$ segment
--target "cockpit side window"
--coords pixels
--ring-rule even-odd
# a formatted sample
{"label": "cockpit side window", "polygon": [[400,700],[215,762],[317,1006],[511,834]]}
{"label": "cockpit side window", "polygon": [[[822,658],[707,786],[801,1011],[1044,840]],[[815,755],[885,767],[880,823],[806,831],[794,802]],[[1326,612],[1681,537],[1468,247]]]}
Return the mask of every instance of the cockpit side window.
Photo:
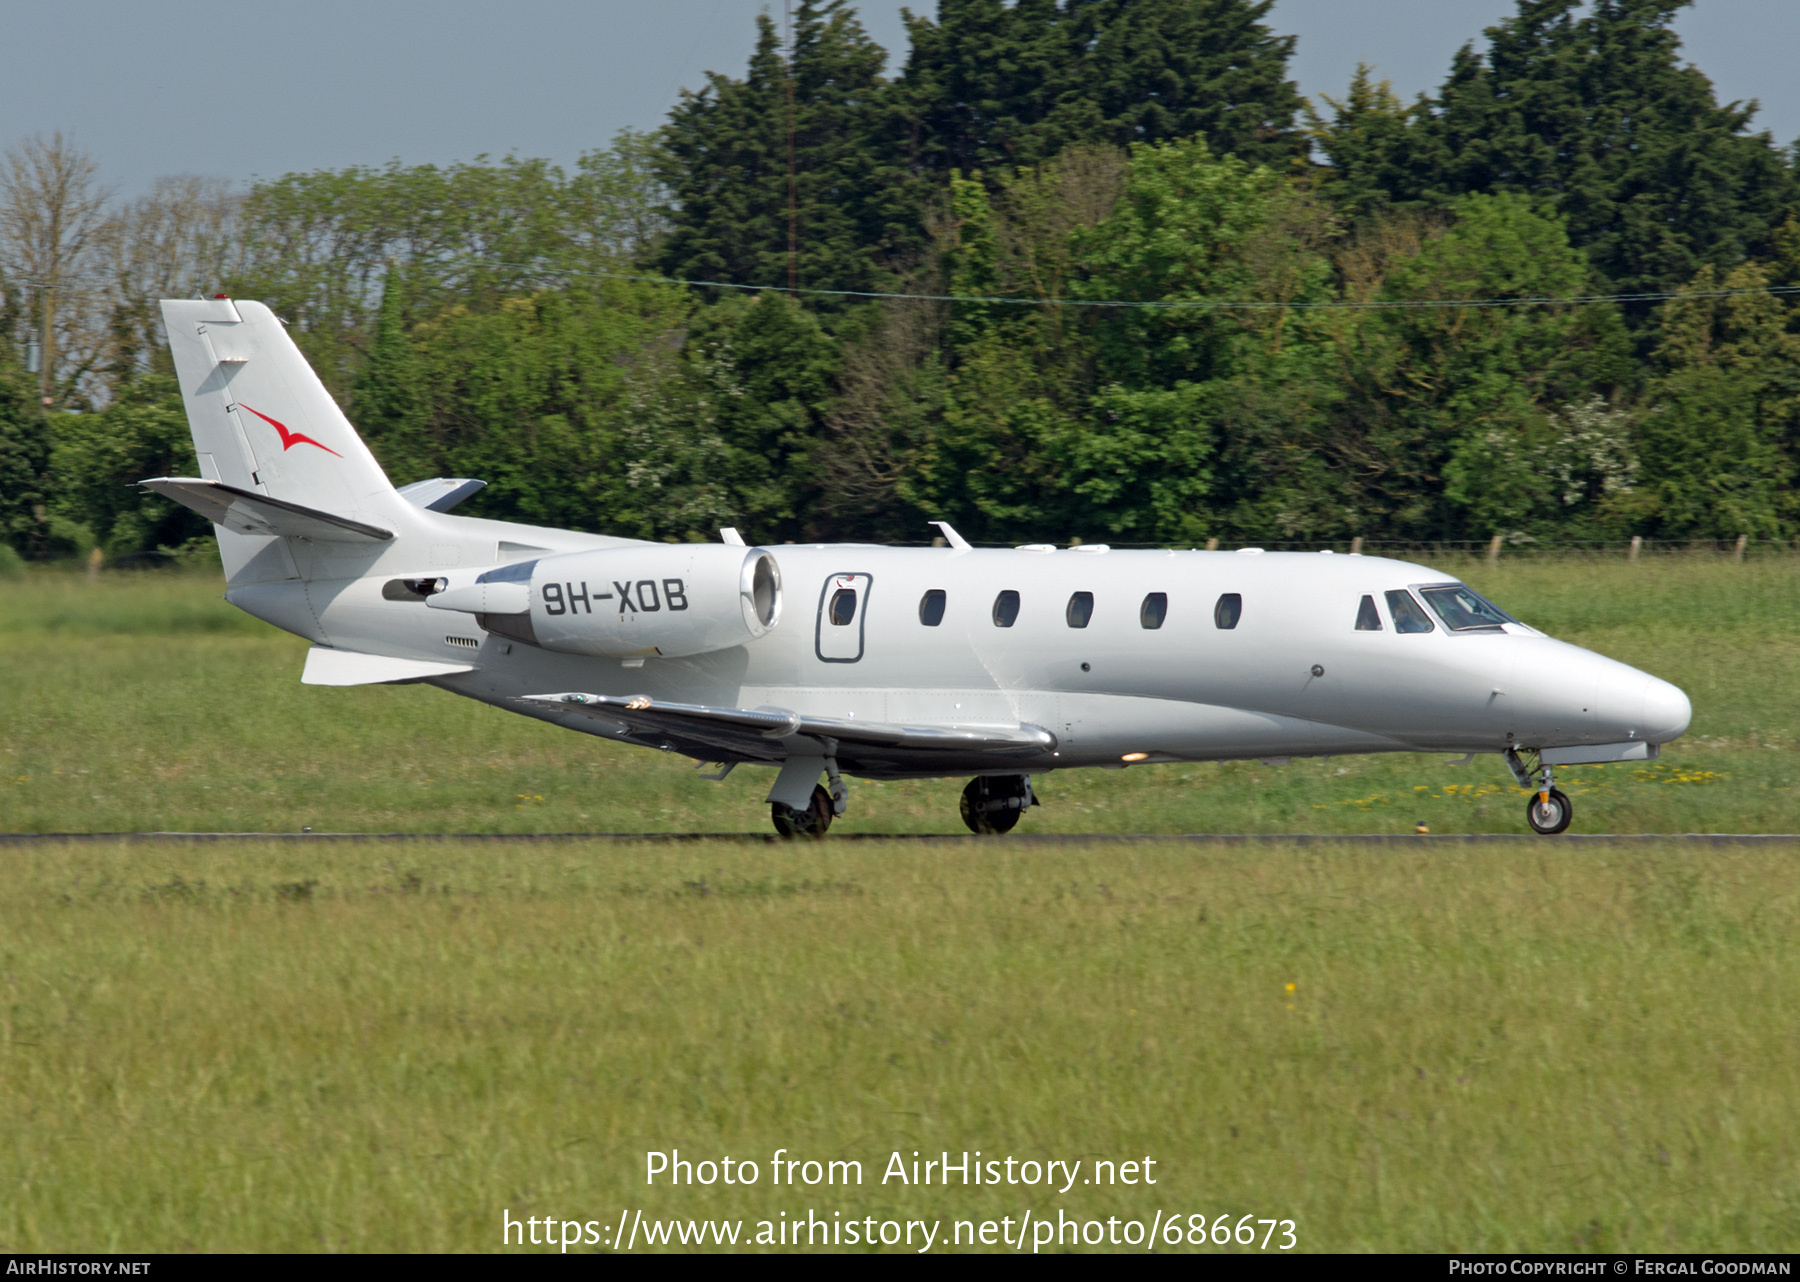
{"label": "cockpit side window", "polygon": [[921,624],[928,627],[935,627],[941,624],[946,610],[947,594],[943,589],[931,589],[926,592],[920,601],[919,616]]}
{"label": "cockpit side window", "polygon": [[1394,621],[1396,632],[1402,634],[1420,634],[1434,631],[1434,626],[1429,618],[1410,594],[1403,590],[1385,592],[1388,607]]}
{"label": "cockpit side window", "polygon": [[1371,595],[1363,595],[1361,601],[1355,624],[1355,631],[1383,631],[1383,623],[1378,609]]}
{"label": "cockpit side window", "polygon": [[1494,630],[1516,620],[1462,584],[1447,584],[1420,588],[1420,595],[1451,631]]}

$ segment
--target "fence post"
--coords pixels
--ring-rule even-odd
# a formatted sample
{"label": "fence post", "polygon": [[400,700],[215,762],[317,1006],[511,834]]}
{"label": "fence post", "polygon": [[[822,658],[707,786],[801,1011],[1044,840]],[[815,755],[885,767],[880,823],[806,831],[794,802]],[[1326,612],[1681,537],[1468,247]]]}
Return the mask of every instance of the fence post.
{"label": "fence post", "polygon": [[1358,535],[1352,538],[1350,553],[1352,555],[1361,555],[1363,546],[1363,536]]}
{"label": "fence post", "polygon": [[1643,541],[1641,536],[1633,535],[1630,541],[1628,555],[1628,562],[1636,562],[1639,558]]}
{"label": "fence post", "polygon": [[1500,554],[1503,540],[1501,534],[1494,534],[1490,541],[1487,554],[1490,564],[1497,564]]}
{"label": "fence post", "polygon": [[1748,537],[1746,534],[1740,534],[1736,542],[1734,554],[1734,560],[1738,562],[1742,562],[1744,558]]}

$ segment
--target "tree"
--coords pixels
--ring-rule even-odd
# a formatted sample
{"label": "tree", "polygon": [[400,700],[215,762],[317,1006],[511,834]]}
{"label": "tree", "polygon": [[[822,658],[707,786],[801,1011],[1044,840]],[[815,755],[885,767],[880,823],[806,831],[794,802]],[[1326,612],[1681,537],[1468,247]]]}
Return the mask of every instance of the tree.
{"label": "tree", "polygon": [[918,211],[901,150],[903,119],[894,93],[881,74],[886,55],[867,35],[844,0],[805,0],[795,8],[791,64],[784,58],[775,25],[766,13],[758,16],[756,45],[743,81],[714,73],[699,93],[685,93],[662,133],[667,153],[664,175],[673,198],[672,231],[664,244],[660,266],[677,279],[777,286],[789,282],[789,82],[791,71],[796,279],[803,288],[866,291],[893,287],[896,269],[918,243]]}
{"label": "tree", "polygon": [[159,299],[217,293],[234,271],[242,243],[236,219],[243,197],[222,180],[189,177],[158,178],[147,193],[117,211],[97,247],[98,269],[106,279],[107,345],[99,366],[108,396],[120,395],[125,385],[145,372],[174,373],[161,332]]}
{"label": "tree", "polygon": [[608,148],[582,153],[577,163],[577,172],[569,185],[568,205],[572,236],[598,268],[646,267],[654,263],[671,228],[668,208],[673,198],[660,172],[664,160],[661,140],[657,134],[622,128]]}
{"label": "tree", "polygon": [[[1631,378],[1630,351],[1615,308],[1608,305],[1408,306],[1337,319],[1345,394],[1333,437],[1339,464],[1357,479],[1360,513],[1395,534],[1416,538],[1457,538],[1539,527],[1560,509],[1550,469],[1529,465],[1550,413],[1599,393],[1614,394]],[[1582,253],[1571,246],[1564,223],[1519,195],[1463,197],[1452,206],[1453,220],[1387,269],[1378,298],[1414,303],[1432,300],[1553,298],[1580,292],[1590,270]]]}
{"label": "tree", "polygon": [[94,324],[96,283],[86,270],[97,246],[108,230],[107,193],[97,182],[97,165],[58,132],[47,139],[39,135],[7,150],[0,162],[0,267],[34,296],[33,312],[43,349],[38,395],[47,406],[79,396],[78,387],[99,357],[99,334]]}
{"label": "tree", "polygon": [[356,373],[350,412],[359,432],[393,476],[403,482],[424,479],[431,465],[429,427],[433,406],[424,364],[407,331],[403,308],[404,284],[400,268],[391,265],[383,281],[381,302],[367,356]]}
{"label": "tree", "polygon": [[[1036,301],[1125,298],[1150,306],[1113,308],[957,303],[947,325],[947,372],[936,376],[928,359],[911,379],[894,378],[911,422],[903,436],[876,437],[878,458],[896,497],[921,515],[948,516],[973,539],[1106,537],[1134,540],[1201,538],[1212,525],[1221,409],[1235,378],[1280,373],[1298,354],[1283,308],[1328,290],[1329,268],[1308,238],[1322,215],[1301,193],[1263,168],[1211,154],[1203,140],[1132,147],[1128,157],[1108,148],[1069,148],[1047,165],[1001,176],[994,187],[954,175],[939,243],[941,267],[952,292]],[[1223,300],[1268,306],[1254,311],[1223,311],[1208,305]]]}
{"label": "tree", "polygon": [[178,552],[212,534],[206,519],[161,496],[139,490],[134,483],[147,477],[199,475],[186,411],[172,375],[150,374],[132,380],[103,408],[82,414],[60,414],[49,417],[53,445],[47,475],[51,511],[73,527],[83,527],[111,561],[145,552]]}
{"label": "tree", "polygon": [[[680,290],[645,283],[603,280],[490,301],[455,302],[421,318],[404,335],[394,335],[392,301],[384,308],[382,381],[363,385],[372,398],[379,392],[399,422],[378,419],[389,432],[376,438],[377,455],[396,480],[436,475],[477,477],[490,483],[470,504],[470,511],[503,519],[583,529],[655,534],[685,532],[680,511],[663,513],[632,490],[639,468],[656,468],[659,443],[638,438],[629,451],[623,443],[635,420],[671,378],[665,358],[690,305]],[[422,423],[407,398],[415,396],[429,407]]]}
{"label": "tree", "polygon": [[1778,533],[1799,514],[1787,486],[1796,471],[1790,451],[1800,424],[1800,338],[1789,332],[1787,308],[1781,299],[1759,291],[1731,297],[1706,297],[1718,289],[1758,291],[1769,283],[1768,271],[1762,264],[1744,264],[1721,279],[1710,266],[1702,269],[1678,298],[1664,305],[1654,357],[1662,370],[1648,390],[1649,407],[1638,432],[1645,479],[1638,507],[1647,531],[1665,537],[1714,538]]}
{"label": "tree", "polygon": [[0,357],[0,542],[27,556],[44,555],[49,535],[46,486],[49,455],[48,431],[32,388],[32,380],[10,360],[10,342]]}
{"label": "tree", "polygon": [[839,344],[827,333],[816,315],[784,295],[769,294],[756,298],[729,298],[695,313],[688,329],[685,371],[697,409],[721,444],[716,476],[738,516],[760,542],[795,541],[815,535],[822,524],[811,510],[820,495],[820,469],[816,460],[839,358]]}
{"label": "tree", "polygon": [[447,167],[390,165],[284,176],[251,189],[242,208],[243,253],[228,287],[231,293],[264,299],[293,326],[292,332],[328,387],[347,397],[370,344],[391,263],[405,277],[407,310],[423,317],[455,302],[483,309],[548,288],[585,287],[599,271],[631,272],[631,263],[613,252],[636,245],[635,235],[655,235],[656,216],[635,200],[647,195],[641,146],[628,136],[610,153],[589,154],[573,181],[548,161],[510,157],[491,163],[484,157]]}
{"label": "tree", "polygon": [[1512,192],[1551,199],[1568,223],[1570,238],[1611,286],[1623,292],[1674,290],[1705,263],[1724,271],[1763,249],[1797,197],[1794,176],[1768,133],[1748,133],[1756,103],[1718,105],[1709,79],[1696,67],[1680,65],[1673,19],[1692,0],[1595,0],[1586,16],[1575,17],[1582,0],[1520,0],[1517,15],[1487,30],[1485,56],[1466,45],[1455,57],[1449,77],[1430,107],[1415,117],[1414,163],[1376,171],[1394,198],[1438,204],[1459,194]]}
{"label": "tree", "polygon": [[1308,103],[1306,133],[1327,161],[1320,180],[1321,193],[1339,210],[1355,221],[1367,220],[1394,206],[1397,195],[1412,195],[1417,187],[1421,134],[1415,114],[1395,96],[1389,80],[1376,80],[1373,67],[1360,61],[1344,99],[1320,95],[1333,114],[1329,121]]}
{"label": "tree", "polygon": [[1282,169],[1301,156],[1305,143],[1293,124],[1302,102],[1286,73],[1295,38],[1276,36],[1262,23],[1272,4],[1267,0],[941,0],[936,19],[908,16],[911,51],[901,82],[917,120],[918,163],[928,170],[996,173],[1005,168],[1041,164],[1076,143],[1154,143],[1203,136],[1214,151]]}

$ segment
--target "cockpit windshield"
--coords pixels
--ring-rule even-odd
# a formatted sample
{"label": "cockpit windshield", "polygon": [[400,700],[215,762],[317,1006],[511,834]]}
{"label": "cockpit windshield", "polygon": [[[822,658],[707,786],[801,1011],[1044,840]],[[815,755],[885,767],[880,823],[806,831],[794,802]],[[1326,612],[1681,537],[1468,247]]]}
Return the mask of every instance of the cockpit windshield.
{"label": "cockpit windshield", "polygon": [[1418,589],[1419,593],[1450,630],[1459,631],[1482,629],[1494,629],[1516,620],[1462,584],[1445,584]]}

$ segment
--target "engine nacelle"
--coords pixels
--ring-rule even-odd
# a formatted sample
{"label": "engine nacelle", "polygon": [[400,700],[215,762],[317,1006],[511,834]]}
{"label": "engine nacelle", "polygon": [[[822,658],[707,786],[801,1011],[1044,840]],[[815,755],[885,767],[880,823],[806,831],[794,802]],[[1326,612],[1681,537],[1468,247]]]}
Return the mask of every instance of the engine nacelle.
{"label": "engine nacelle", "polygon": [[647,544],[555,555],[499,567],[469,579],[465,575],[420,583],[430,607],[472,613],[485,630],[555,651],[607,657],[683,657],[729,648],[759,638],[776,625],[781,609],[781,580],[774,556],[766,549],[717,544]]}

